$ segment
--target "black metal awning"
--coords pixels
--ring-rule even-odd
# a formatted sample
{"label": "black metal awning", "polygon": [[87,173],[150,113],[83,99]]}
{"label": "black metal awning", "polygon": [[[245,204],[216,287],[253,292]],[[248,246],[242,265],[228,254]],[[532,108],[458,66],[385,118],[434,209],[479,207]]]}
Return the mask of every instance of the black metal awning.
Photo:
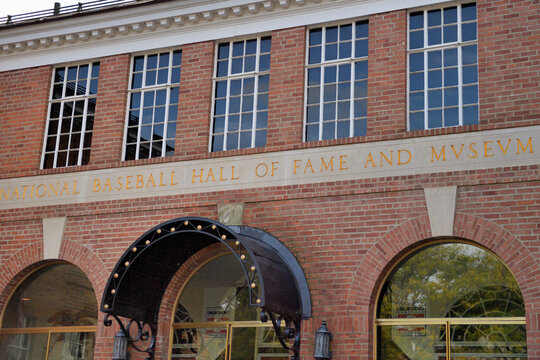
{"label": "black metal awning", "polygon": [[[262,308],[261,319],[265,321],[270,318],[276,330],[281,334],[280,326],[281,320],[285,321],[287,330],[281,340],[283,346],[287,347],[288,341],[286,337],[295,338],[295,344],[292,349],[297,357],[298,350],[301,320],[311,317],[311,301],[306,279],[302,270],[292,253],[276,238],[261,230],[244,226],[227,226],[209,219],[197,217],[186,217],[168,221],[153,228],[144,234],[128,248],[119,260],[110,276],[102,298],[101,311],[107,314],[105,321],[106,325],[110,325],[109,316],[115,317],[128,338],[129,326],[125,328],[119,317],[123,317],[135,322],[140,330],[146,323],[152,330],[151,345],[145,350],[153,359],[153,350],[160,306],[163,295],[171,279],[185,261],[202,249],[216,243],[222,243],[235,255],[244,272],[247,286],[250,290],[250,304]],[[139,339],[130,339],[133,345]],[[252,287],[255,282],[258,286]]]}

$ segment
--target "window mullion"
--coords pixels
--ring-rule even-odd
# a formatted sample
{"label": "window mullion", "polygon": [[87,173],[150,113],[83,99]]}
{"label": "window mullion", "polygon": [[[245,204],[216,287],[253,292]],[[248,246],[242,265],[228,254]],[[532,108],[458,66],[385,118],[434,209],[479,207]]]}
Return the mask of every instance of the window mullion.
{"label": "window mullion", "polygon": [[48,334],[47,345],[46,347],[45,360],[48,360],[49,356],[50,348],[51,343],[50,345],[51,340],[52,330],[49,330],[47,334]]}
{"label": "window mullion", "polygon": [[[167,139],[169,138],[168,129],[170,120],[169,115],[169,111],[170,99],[172,87],[171,87],[166,90],[166,98],[164,114],[163,130],[162,141],[162,147],[161,156],[165,156],[166,154],[166,147]],[[172,72],[172,68],[170,68],[170,72]]]}
{"label": "window mullion", "polygon": [[450,326],[449,321],[446,321],[445,325],[446,331],[445,341],[446,345],[446,354],[447,360],[451,360],[450,341]]}
{"label": "window mullion", "polygon": [[[141,88],[140,94],[141,94],[140,98],[139,111],[139,116],[138,121],[136,142],[135,156],[135,160],[139,160],[140,144],[141,132],[143,115],[144,107],[144,97],[145,93]],[[143,77],[144,79],[144,74]]]}
{"label": "window mullion", "polygon": [[162,147],[161,156],[166,156],[167,152],[167,139],[169,138],[168,129],[170,120],[169,115],[169,109],[171,92],[173,87],[172,80],[173,65],[173,61],[174,51],[170,51],[169,54],[168,73],[167,80],[166,97],[164,119],[163,124]]}
{"label": "window mullion", "polygon": [[424,102],[424,129],[428,129],[429,124],[428,119],[428,77],[429,73],[428,60],[428,52],[424,51],[423,55],[424,59],[424,91],[423,89],[424,94],[423,98]]}
{"label": "window mullion", "polygon": [[[257,108],[258,110],[258,91],[260,75],[255,77],[254,79],[253,108],[252,126],[251,133],[252,131],[251,146],[255,148],[256,125],[257,123],[258,113]],[[267,123],[267,127],[268,129],[268,125]]]}
{"label": "window mullion", "polygon": [[243,111],[244,91],[244,83],[245,77],[241,78],[243,79],[239,79],[240,83],[240,92],[239,97],[240,103],[239,107],[238,120],[238,130],[237,128],[238,134],[238,142],[236,148],[239,149],[241,141],[240,142],[241,132],[241,122]]}
{"label": "window mullion", "polygon": [[59,146],[61,129],[61,125],[63,120],[64,112],[64,102],[63,100],[59,102],[60,106],[60,109],[58,121],[57,130],[55,142],[54,156],[53,159],[53,168],[57,168],[57,159]]}
{"label": "window mullion", "polygon": [[325,80],[324,76],[326,68],[325,66],[326,64],[325,60],[326,58],[326,36],[327,28],[323,26],[321,33],[321,75],[320,98],[320,118],[319,125],[318,140],[322,140],[323,125],[324,115],[324,88]]}
{"label": "window mullion", "polygon": [[[351,86],[350,87],[350,104],[349,108],[350,114],[349,118],[350,124],[350,137],[354,137],[354,125],[355,113],[354,115],[355,91],[356,81],[355,66],[356,62],[352,59],[351,58],[350,67],[350,75],[351,73],[350,82]],[[355,29],[355,26],[353,26],[353,29]]]}
{"label": "window mullion", "polygon": [[78,145],[79,150],[77,162],[77,166],[82,164],[82,156],[84,145],[84,140],[86,132],[85,130],[86,128],[87,116],[89,99],[84,99],[84,104],[83,115],[81,123],[81,132],[79,142],[79,147]]}
{"label": "window mullion", "polygon": [[324,93],[324,79],[326,67],[321,64],[321,77],[320,81],[319,98],[320,109],[319,114],[319,123],[318,140],[321,140],[322,138],[323,121],[324,117],[324,101],[323,97]]}
{"label": "window mullion", "polygon": [[[224,150],[228,150],[227,145],[228,130],[229,114],[229,106],[231,97],[230,95],[231,83],[231,79],[227,79],[227,90],[226,94],[225,111],[225,117],[224,128],[223,145],[222,149]],[[231,64],[232,60],[231,57],[229,62]]]}

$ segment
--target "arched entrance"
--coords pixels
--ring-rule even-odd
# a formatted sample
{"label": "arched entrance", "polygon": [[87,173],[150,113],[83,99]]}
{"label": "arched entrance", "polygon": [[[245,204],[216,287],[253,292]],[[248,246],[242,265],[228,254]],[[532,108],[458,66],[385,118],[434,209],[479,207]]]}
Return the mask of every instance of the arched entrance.
{"label": "arched entrance", "polygon": [[377,309],[377,359],[424,359],[451,360],[494,359],[501,360],[527,357],[525,321],[525,309],[522,294],[514,277],[502,261],[492,253],[472,244],[454,242],[433,244],[411,254],[398,264],[385,281],[380,296]]}
{"label": "arched entrance", "polygon": [[0,358],[4,360],[89,360],[93,359],[96,328],[97,322],[97,303],[92,285],[84,273],[74,265],[67,263],[55,263],[42,266],[27,277],[20,285],[11,296],[4,311],[0,333]]}
{"label": "arched entrance", "polygon": [[214,258],[202,266],[193,273],[181,292],[176,305],[174,320],[172,327],[172,336],[170,359],[205,359],[210,360],[223,359],[244,359],[289,360],[289,352],[282,347],[271,323],[260,321],[261,308],[250,306],[249,301],[249,290],[244,281],[244,276],[233,255],[228,253]]}
{"label": "arched entrance", "polygon": [[[240,290],[242,304],[260,309],[257,312],[261,322],[265,323],[269,320],[280,344],[288,350],[292,351],[293,359],[298,358],[300,344],[301,320],[311,317],[311,302],[307,282],[302,270],[294,257],[282,243],[270,234],[260,230],[244,226],[233,226],[229,227],[209,219],[194,217],[176,219],[160,224],[144,234],[129,247],[117,263],[109,279],[102,298],[101,310],[107,314],[104,320],[107,326],[112,324],[110,317],[116,320],[130,343],[135,349],[148,353],[150,360],[154,357],[159,309],[163,295],[171,279],[178,269],[196,253],[214,244],[222,244],[228,251],[230,262],[222,271],[228,270],[234,263],[238,272],[236,277],[243,283]],[[129,324],[135,324],[140,330],[136,336],[130,337]],[[143,348],[138,346],[138,340],[149,338],[149,342]],[[223,287],[231,289],[226,283]],[[127,323],[121,317],[129,319]]]}

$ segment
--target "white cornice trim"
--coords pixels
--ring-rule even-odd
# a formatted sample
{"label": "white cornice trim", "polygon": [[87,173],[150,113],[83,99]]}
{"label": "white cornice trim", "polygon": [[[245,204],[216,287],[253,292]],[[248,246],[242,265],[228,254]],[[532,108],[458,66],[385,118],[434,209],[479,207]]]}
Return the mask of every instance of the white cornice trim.
{"label": "white cornice trim", "polygon": [[32,24],[0,30],[0,71],[5,71],[29,67],[69,62],[124,53],[130,53],[175,46],[202,41],[215,40],[291,27],[321,23],[365,16],[376,13],[427,5],[435,2],[431,0],[405,0],[398,2],[391,0],[234,0],[215,1],[186,0],[168,2],[122,9],[98,14],[70,17],[49,22]]}

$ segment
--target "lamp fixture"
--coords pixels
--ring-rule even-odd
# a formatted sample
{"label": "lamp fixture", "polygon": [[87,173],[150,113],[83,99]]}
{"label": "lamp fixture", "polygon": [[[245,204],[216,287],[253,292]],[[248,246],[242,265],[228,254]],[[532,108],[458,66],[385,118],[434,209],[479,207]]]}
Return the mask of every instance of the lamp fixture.
{"label": "lamp fixture", "polygon": [[328,330],[327,325],[325,320],[323,320],[320,327],[315,334],[315,344],[314,357],[317,359],[331,359],[330,344],[331,339],[332,341],[332,333]]}
{"label": "lamp fixture", "polygon": [[128,358],[127,349],[128,343],[128,339],[124,334],[122,330],[121,330],[117,332],[115,336],[113,350],[113,354],[112,359],[115,360],[127,360]]}

